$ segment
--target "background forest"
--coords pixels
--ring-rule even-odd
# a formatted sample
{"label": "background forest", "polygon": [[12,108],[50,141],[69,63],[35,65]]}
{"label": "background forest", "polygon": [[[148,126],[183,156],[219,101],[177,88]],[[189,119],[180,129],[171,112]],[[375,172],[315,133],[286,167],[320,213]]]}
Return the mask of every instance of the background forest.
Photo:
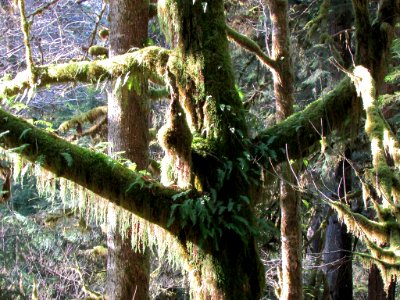
{"label": "background forest", "polygon": [[[228,197],[225,203],[216,202],[215,209],[221,217],[249,206],[254,219],[239,214],[218,224],[240,236],[251,236],[245,245],[254,243],[263,266],[262,291],[248,293],[262,299],[302,299],[285,295],[285,276],[281,266],[282,195],[287,183],[299,198],[300,254],[301,289],[303,299],[400,299],[396,278],[399,271],[398,208],[398,142],[394,144],[395,154],[386,153],[384,159],[393,177],[391,190],[379,191],[384,184],[369,184],[368,170],[374,170],[379,155],[371,151],[371,135],[363,126],[373,115],[360,109],[339,111],[340,117],[313,123],[307,121],[308,114],[301,114],[317,139],[316,144],[301,136],[295,141],[280,141],[278,134],[260,138],[261,134],[294,113],[301,112],[318,99],[326,99],[339,84],[345,94],[348,89],[343,82],[366,55],[360,52],[360,16],[354,8],[364,5],[371,21],[389,1],[313,0],[293,1],[223,0],[234,79],[234,86],[248,134],[230,124],[228,129],[243,141],[243,155],[233,160],[229,149],[222,153],[207,145],[199,144],[213,127],[200,125],[189,141],[189,148],[205,157],[220,155],[224,160],[215,164],[215,175],[207,177],[199,186],[194,183],[202,203],[215,200],[229,189],[220,182],[229,182],[231,173],[240,177],[248,191],[239,193],[242,203]],[[161,81],[156,74],[135,79],[131,70],[113,78],[101,75],[92,80],[81,80],[77,71],[74,79],[46,83],[44,77],[30,86],[10,94],[3,86],[12,86],[16,74],[37,66],[86,61],[97,62],[126,53],[139,53],[139,48],[157,46],[168,49],[189,48],[178,35],[167,31],[160,6],[184,1],[160,1],[157,14],[157,2],[139,1],[149,4],[143,44],[116,51],[112,43],[113,25],[115,10],[124,1],[88,0],[0,0],[0,91],[3,109],[54,136],[58,136],[95,153],[109,153],[124,168],[138,175],[126,190],[152,189],[160,179],[169,189],[173,202],[164,225],[142,215],[147,222],[117,210],[119,233],[129,246],[141,251],[139,260],[148,263],[149,288],[142,280],[150,299],[177,299],[202,298],[191,289],[191,272],[183,261],[187,259],[165,234],[148,224],[155,223],[177,235],[183,242],[191,241],[195,246],[187,246],[192,256],[199,249],[223,261],[223,255],[219,256],[218,233],[197,224],[206,222],[208,215],[200,208],[193,214],[192,178],[187,184],[184,172],[166,184],[164,155],[174,151],[160,137],[167,124],[181,133],[177,141],[185,146],[185,128],[186,120],[175,123],[170,116],[176,94],[183,95],[180,85],[173,83],[179,73],[172,66]],[[33,130],[27,127],[17,135],[19,145],[1,144],[0,178],[3,182],[0,203],[0,299],[100,299],[111,291],[107,276],[110,241],[110,219],[113,209],[107,208],[108,202],[78,184],[46,170],[47,163],[39,151],[33,160],[25,155],[28,142],[22,141]],[[116,129],[107,124],[107,102],[125,87],[149,98],[144,141],[148,157],[141,160],[129,156],[122,146],[113,146]],[[381,76],[376,103],[384,124],[398,141],[400,137],[400,75],[399,2],[392,0],[397,10],[392,12],[393,22],[389,47],[391,58]],[[287,18],[289,29],[294,101],[290,113],[282,116],[276,93],[277,71],[270,71],[276,51],[274,41],[274,7],[278,3],[287,3]],[[68,149],[60,154],[66,168],[76,165],[76,158]],[[220,102],[219,109],[222,113],[235,111],[235,104]],[[210,1],[198,1],[205,12],[214,8]],[[191,16],[194,26],[205,26],[193,11]],[[386,194],[390,194],[395,209],[384,205]],[[301,144],[293,158],[287,146]],[[190,76],[202,78],[204,73],[189,69]],[[185,95],[198,88],[195,79],[192,87],[186,86]],[[0,138],[7,137],[8,131],[0,125]],[[285,162],[291,175],[287,176],[279,162]],[[178,154],[186,158],[185,149],[176,147]],[[175,158],[180,171],[187,166]],[[226,279],[227,285],[241,285],[236,281]],[[252,296],[231,298],[225,299],[257,299]],[[171,30],[182,31],[180,27],[171,25]],[[251,142],[257,150],[247,151]],[[152,63],[154,73],[161,66]],[[302,131],[294,122],[293,131]],[[202,95],[194,93],[197,103]],[[190,62],[191,55],[181,54]],[[166,194],[158,191],[161,201]],[[196,155],[190,164],[196,165]],[[223,138],[227,145],[232,140]]]}

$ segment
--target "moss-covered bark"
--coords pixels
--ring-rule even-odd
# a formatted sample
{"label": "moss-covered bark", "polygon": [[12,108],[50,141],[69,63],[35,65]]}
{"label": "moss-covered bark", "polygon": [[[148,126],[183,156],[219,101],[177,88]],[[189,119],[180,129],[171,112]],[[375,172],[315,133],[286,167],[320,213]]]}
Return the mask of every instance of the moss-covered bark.
{"label": "moss-covered bark", "polygon": [[[170,55],[171,51],[159,47],[151,46],[134,52],[121,55],[105,60],[90,61],[72,62],[61,64],[35,67],[36,81],[36,87],[46,87],[47,85],[74,82],[96,83],[101,80],[109,79],[112,77],[116,78],[124,75],[128,73],[132,76],[135,74],[145,75],[151,80],[157,83],[163,84],[163,78]],[[34,88],[31,84],[29,72],[20,72],[13,80],[0,82],[0,99],[11,97],[24,92],[25,89]]]}
{"label": "moss-covered bark", "polygon": [[358,94],[361,98],[366,115],[365,131],[371,142],[372,168],[364,170],[363,193],[365,204],[370,198],[376,211],[378,222],[371,221],[360,215],[352,212],[346,205],[336,203],[330,203],[351,231],[360,236],[364,241],[371,254],[368,258],[373,259],[380,269],[387,287],[391,283],[392,277],[399,273],[399,256],[400,234],[398,220],[400,216],[398,208],[399,190],[400,183],[397,173],[398,166],[393,159],[399,157],[399,143],[381,114],[376,101],[386,69],[389,47],[393,37],[393,27],[399,16],[399,6],[398,1],[390,0],[382,0],[375,20],[371,23],[368,8],[368,1],[360,0],[352,0],[355,13],[356,25],[356,55],[355,62],[361,65],[355,67],[353,78]]}
{"label": "moss-covered bark", "polygon": [[[94,152],[75,145],[42,130],[36,128],[30,124],[0,109],[0,132],[7,132],[2,139],[2,146],[6,148],[17,148],[16,152],[32,162],[39,161],[42,167],[59,176],[70,180],[90,190],[117,205],[151,222],[173,231],[175,226],[168,227],[167,225],[170,215],[170,208],[172,204],[184,201],[185,196],[174,202],[172,198],[178,191],[164,187],[130,170],[103,154]],[[65,158],[70,156],[70,162]]]}
{"label": "moss-covered bark", "polygon": [[[194,186],[211,195],[207,200],[207,206],[218,207],[224,211],[229,205],[240,206],[240,210],[228,210],[220,216],[212,215],[213,223],[218,224],[216,233],[218,244],[210,243],[210,237],[200,242],[199,259],[190,252],[189,259],[190,265],[199,270],[190,282],[194,298],[207,299],[256,299],[260,297],[264,280],[262,268],[255,245],[253,233],[250,229],[255,224],[249,194],[249,180],[246,174],[249,162],[243,157],[246,147],[243,142],[248,136],[243,107],[236,90],[227,41],[223,1],[196,1],[180,0],[178,1],[162,1],[159,6],[159,14],[164,23],[164,29],[172,44],[177,47],[177,57],[170,65],[170,70],[176,79],[178,92],[173,90],[174,95],[179,94],[179,102],[185,113],[190,127],[195,136],[196,145],[200,138],[213,149],[212,155],[194,157],[194,172],[198,181]],[[243,203],[242,198],[249,200]],[[179,154],[182,159],[185,155]],[[241,160],[242,166],[237,162]],[[239,225],[241,219],[244,223]]]}
{"label": "moss-covered bark", "polygon": [[109,49],[105,47],[96,45],[93,45],[95,46],[91,46],[88,50],[88,53],[92,56],[101,56],[108,57],[108,55]]}
{"label": "moss-covered bark", "polygon": [[[304,157],[315,150],[313,147],[317,141],[321,140],[321,132],[328,136],[333,131],[341,128],[345,122],[350,122],[349,117],[352,111],[358,109],[357,107],[361,102],[355,100],[356,96],[354,87],[349,79],[343,79],[336,87],[336,88],[320,99],[313,102],[302,111],[292,115],[284,121],[277,124],[263,131],[253,140],[255,157],[261,157],[265,165],[269,166],[269,158],[277,162],[281,162],[287,159],[287,155],[292,159]],[[287,145],[287,154],[284,146]]]}
{"label": "moss-covered bark", "polygon": [[232,28],[228,26],[226,27],[228,37],[237,44],[245,49],[250,52],[256,55],[259,60],[267,67],[272,69],[276,69],[277,65],[276,61],[266,55],[265,53],[257,43],[248,37],[244,35],[243,35]]}
{"label": "moss-covered bark", "polygon": [[107,106],[99,106],[84,113],[76,116],[71,119],[64,122],[59,126],[58,131],[63,133],[67,131],[73,127],[80,126],[85,123],[87,122],[92,123],[101,117],[106,116],[107,114]]}
{"label": "moss-covered bark", "polygon": [[[303,299],[302,279],[302,243],[301,228],[300,205],[300,198],[293,186],[297,183],[293,172],[296,168],[295,165],[291,166],[287,163],[282,163],[279,168],[280,174],[283,179],[280,185],[280,196],[281,222],[280,226],[281,238],[282,278],[280,300],[299,300]],[[272,26],[272,57],[276,63],[276,67],[272,69],[274,88],[276,114],[276,119],[278,122],[288,118],[293,112],[294,92],[294,77],[290,44],[288,14],[288,2],[285,0],[277,0],[273,1],[264,1],[268,4]]]}
{"label": "moss-covered bark", "polygon": [[30,80],[33,85],[36,81],[35,68],[32,57],[32,53],[30,43],[29,28],[29,24],[26,17],[25,10],[25,1],[23,0],[18,0],[18,5],[20,12],[20,17],[21,27],[23,34],[23,38],[25,49],[25,55],[27,67],[27,71],[29,72]]}

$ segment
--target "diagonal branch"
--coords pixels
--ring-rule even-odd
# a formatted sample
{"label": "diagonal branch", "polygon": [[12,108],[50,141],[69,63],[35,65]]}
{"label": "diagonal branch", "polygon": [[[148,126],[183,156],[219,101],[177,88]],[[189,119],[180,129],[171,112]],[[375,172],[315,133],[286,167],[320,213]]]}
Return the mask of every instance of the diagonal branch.
{"label": "diagonal branch", "polygon": [[[4,133],[2,140],[2,146],[8,149],[13,148],[18,148],[18,153],[31,162],[42,161],[41,166],[56,175],[75,182],[117,205],[136,215],[171,231],[176,233],[181,230],[179,216],[172,226],[167,226],[170,216],[170,209],[172,205],[184,200],[186,196],[173,200],[173,196],[181,191],[162,186],[138,173],[132,171],[102,153],[97,153],[75,145],[42,130],[36,128],[30,124],[0,109],[0,132]],[[67,161],[66,156],[70,157]],[[194,196],[193,194],[186,197]]]}
{"label": "diagonal branch", "polygon": [[232,28],[228,26],[226,26],[226,31],[228,38],[249,52],[254,54],[259,60],[260,62],[270,69],[277,69],[277,65],[276,61],[272,59],[267,55],[263,51],[258,44],[248,37],[244,35],[243,35]]}
{"label": "diagonal branch", "polygon": [[[351,114],[350,112],[358,107],[361,102],[355,102],[356,96],[354,87],[349,79],[343,79],[332,91],[321,98],[313,102],[303,110],[292,115],[284,121],[277,124],[263,131],[253,140],[254,148],[253,154],[264,166],[269,167],[271,157],[276,163],[286,161],[288,156],[291,159],[296,159],[304,157],[308,155],[311,147],[322,139],[321,131],[325,136],[329,135],[332,131],[341,127]],[[288,152],[286,155],[286,148]]]}

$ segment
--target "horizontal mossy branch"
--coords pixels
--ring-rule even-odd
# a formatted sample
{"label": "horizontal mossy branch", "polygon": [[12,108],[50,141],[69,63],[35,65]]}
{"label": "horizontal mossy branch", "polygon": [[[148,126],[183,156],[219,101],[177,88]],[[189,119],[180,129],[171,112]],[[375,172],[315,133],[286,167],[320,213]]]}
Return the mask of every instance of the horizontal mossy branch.
{"label": "horizontal mossy branch", "polygon": [[[133,52],[113,57],[109,59],[90,61],[71,62],[62,64],[42,66],[35,68],[36,82],[36,87],[43,87],[54,84],[76,82],[95,83],[112,77],[116,78],[127,74],[131,75],[139,73],[146,76],[152,81],[159,84],[164,84],[163,76],[171,53],[171,51],[160,47],[151,46]],[[25,89],[33,88],[30,83],[29,72],[25,71],[17,74],[14,79],[0,82],[0,99],[14,96],[24,92]]]}
{"label": "horizontal mossy branch", "polygon": [[[351,114],[350,112],[359,108],[360,104],[356,98],[355,88],[349,79],[345,78],[336,87],[336,88],[321,98],[313,102],[303,110],[290,116],[289,118],[263,131],[252,141],[254,145],[253,154],[265,167],[269,168],[271,163],[277,163],[285,161],[288,159],[296,159],[304,157],[309,154],[309,148],[321,140],[322,135],[327,136],[334,130],[342,127]],[[289,151],[286,155],[286,149]]]}
{"label": "horizontal mossy branch", "polygon": [[259,59],[259,61],[267,67],[273,69],[277,69],[277,65],[276,61],[275,61],[265,54],[265,53],[257,43],[248,37],[240,33],[232,28],[228,26],[226,26],[226,32],[229,39],[230,39],[241,47],[253,54]]}
{"label": "horizontal mossy branch", "polygon": [[372,256],[384,263],[391,265],[397,265],[397,270],[400,270],[400,260],[398,254],[397,255],[395,251],[395,247],[392,248],[382,247],[379,246],[366,237],[364,240],[366,245],[370,250]]}
{"label": "horizontal mossy branch", "polygon": [[167,224],[170,216],[170,209],[173,204],[177,204],[180,200],[184,201],[188,197],[196,197],[190,193],[173,201],[173,196],[183,191],[165,187],[130,170],[102,153],[97,153],[75,145],[42,130],[36,128],[32,125],[0,109],[0,132],[5,133],[1,140],[2,146],[8,149],[15,148],[18,153],[28,160],[34,162],[40,162],[42,167],[58,176],[72,181],[110,201],[116,205],[129,211],[140,217],[171,231],[177,233],[181,231],[179,215],[173,225],[168,228]]}

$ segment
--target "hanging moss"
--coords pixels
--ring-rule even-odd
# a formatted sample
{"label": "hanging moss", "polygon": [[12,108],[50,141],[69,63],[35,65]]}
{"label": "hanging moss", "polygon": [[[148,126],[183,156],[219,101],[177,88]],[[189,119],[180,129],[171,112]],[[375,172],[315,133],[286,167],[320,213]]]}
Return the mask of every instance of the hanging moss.
{"label": "hanging moss", "polygon": [[386,224],[378,222],[372,221],[362,215],[357,213],[353,213],[350,208],[346,205],[340,202],[329,201],[330,206],[334,208],[338,214],[339,219],[347,225],[349,231],[358,236],[362,237],[365,235],[376,242],[382,244],[386,244],[390,241],[389,235],[389,231]]}
{"label": "hanging moss", "polygon": [[175,83],[175,78],[172,73],[169,73],[170,84],[171,88],[171,105],[170,103],[166,124],[158,131],[158,139],[160,144],[166,152],[162,163],[161,174],[162,183],[167,184],[175,183],[180,187],[187,188],[191,187],[193,183],[192,178],[192,170],[191,151],[192,135],[186,121],[185,114],[179,102],[179,95],[178,89]]}
{"label": "hanging moss", "polygon": [[[0,110],[0,132],[10,131],[2,139],[3,146],[7,148],[21,147],[18,153],[33,162],[40,161],[41,166],[56,175],[73,181],[121,207],[171,231],[177,230],[179,226],[166,227],[170,216],[169,209],[174,202],[171,198],[180,192],[173,189],[169,189],[147,179],[140,174],[133,172],[102,153],[96,153],[67,142],[53,135],[36,128],[4,111]],[[192,195],[188,193],[182,200]]]}

